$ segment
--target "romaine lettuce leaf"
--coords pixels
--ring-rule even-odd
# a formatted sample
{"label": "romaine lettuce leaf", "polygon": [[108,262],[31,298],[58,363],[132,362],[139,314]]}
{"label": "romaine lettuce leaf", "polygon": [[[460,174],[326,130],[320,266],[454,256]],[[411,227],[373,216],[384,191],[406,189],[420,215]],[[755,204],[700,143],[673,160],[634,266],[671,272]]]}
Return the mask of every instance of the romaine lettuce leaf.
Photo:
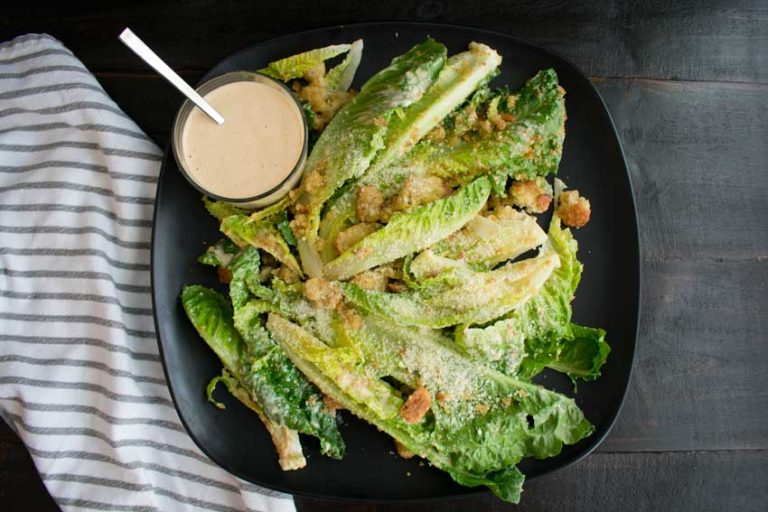
{"label": "romaine lettuce leaf", "polygon": [[352,84],[356,72],[361,61],[363,49],[363,39],[358,39],[351,44],[348,54],[343,61],[328,71],[326,75],[326,84],[331,88],[340,91],[347,91]]}
{"label": "romaine lettuce leaf", "polygon": [[388,262],[426,248],[458,230],[472,218],[484,205],[490,193],[490,184],[487,179],[481,177],[449,197],[420,206],[406,212],[396,213],[385,226],[364,238],[325,266],[324,273],[329,279],[345,279],[365,270]]}
{"label": "romaine lettuce leaf", "polygon": [[505,106],[508,122],[503,130],[488,134],[479,132],[467,133],[461,138],[454,119],[449,123],[442,140],[422,139],[409,153],[387,165],[380,165],[370,169],[354,184],[335,198],[325,212],[320,229],[320,235],[323,240],[333,240],[336,234],[354,220],[356,191],[362,186],[375,186],[387,197],[395,195],[407,177],[417,175],[433,175],[458,183],[467,183],[479,175],[501,173],[505,183],[508,175],[525,177],[542,176],[556,172],[561,158],[565,118],[564,90],[558,85],[556,73],[552,69],[538,72],[515,96],[500,92],[488,99],[487,89],[481,88],[469,102],[469,106],[482,107],[478,103],[485,100],[485,105],[501,98],[513,107]]}
{"label": "romaine lettuce leaf", "polygon": [[262,407],[253,400],[250,393],[224,368],[221,375],[213,378],[207,387],[207,398],[218,407],[224,409],[224,405],[213,398],[213,393],[217,384],[222,381],[230,393],[242,403],[257,414],[267,429],[270,435],[278,453],[280,468],[285,471],[300,469],[307,465],[303,453],[298,432],[283,425],[272,421],[266,415]]}
{"label": "romaine lettuce leaf", "polygon": [[505,373],[518,375],[523,378],[529,378],[547,367],[563,371],[571,376],[589,379],[599,375],[599,369],[607,357],[608,347],[603,338],[605,334],[600,330],[579,327],[571,324],[571,303],[581,276],[582,266],[576,257],[578,246],[569,229],[563,229],[560,220],[555,216],[550,224],[548,249],[559,254],[560,265],[544,284],[540,292],[524,305],[488,326],[481,327],[465,325],[456,329],[456,343],[471,357]]}
{"label": "romaine lettuce leaf", "polygon": [[[518,501],[523,477],[514,467],[524,456],[546,457],[558,454],[563,445],[575,443],[592,432],[592,427],[572,400],[536,385],[514,379],[472,362],[450,347],[450,341],[433,332],[426,335],[417,329],[399,327],[391,322],[365,317],[362,326],[348,327],[348,337],[360,350],[365,360],[363,364],[341,366],[336,352],[348,349],[329,347],[300,326],[276,314],[269,314],[267,327],[292,360],[320,389],[355,414],[386,432],[410,450],[447,472],[457,481],[465,485],[487,485],[497,496],[510,501]],[[428,410],[420,421],[410,422],[393,412],[403,400],[402,393],[381,377],[395,379],[411,389],[423,386],[433,399]]]}
{"label": "romaine lettuce leaf", "polygon": [[232,215],[248,215],[248,211],[244,209],[222,201],[212,200],[205,196],[202,199],[206,210],[214,217],[221,221],[225,218]]}
{"label": "romaine lettuce leaf", "polygon": [[546,234],[538,225],[534,216],[511,210],[504,215],[490,214],[476,216],[463,228],[435,245],[432,250],[436,255],[463,261],[478,268],[488,269],[502,262],[514,259],[522,254],[543,244],[547,238]]}
{"label": "romaine lettuce leaf", "polygon": [[390,121],[396,110],[404,108],[418,101],[433,82],[446,60],[446,48],[432,40],[426,40],[392,61],[388,67],[378,72],[363,85],[359,93],[338,112],[319,137],[307,161],[297,201],[297,211],[306,216],[302,222],[297,222],[295,232],[303,265],[312,278],[320,269],[316,263],[319,259],[314,244],[317,238],[320,214],[323,206],[333,193],[347,181],[362,175],[380,151],[397,151],[395,147],[385,147],[384,143]]}
{"label": "romaine lettuce leaf", "polygon": [[222,238],[216,243],[209,246],[203,254],[199,257],[197,261],[202,264],[217,267],[227,267],[233,258],[240,250],[229,238]]}
{"label": "romaine lettuce leaf", "polygon": [[333,458],[342,458],[344,451],[344,444],[337,427],[335,414],[326,407],[322,396],[287,358],[263,326],[262,314],[264,309],[250,299],[249,277],[258,275],[259,257],[256,248],[249,247],[236,257],[229,267],[232,272],[230,287],[231,305],[223,296],[212,290],[199,286],[186,287],[183,292],[182,301],[190,319],[201,335],[219,357],[227,370],[248,393],[264,414],[272,422],[319,438],[321,446],[321,452]]}
{"label": "romaine lettuce leaf", "polygon": [[477,175],[503,170],[507,175],[531,178],[557,172],[562,153],[562,146],[565,134],[565,115],[564,90],[558,85],[557,74],[551,69],[538,72],[516,95],[505,96],[503,101],[515,104],[508,113],[510,120],[502,130],[492,132],[491,136],[481,131],[472,132],[458,138],[451,136],[450,130],[443,142],[421,146],[414,156],[429,163],[429,173],[443,178],[456,180],[461,183]]}
{"label": "romaine lettuce leaf", "polygon": [[554,252],[545,252],[540,256],[517,262],[509,263],[498,269],[484,272],[473,271],[468,267],[450,259],[435,257],[435,275],[417,289],[400,293],[394,293],[363,289],[353,283],[341,283],[342,290],[349,301],[362,309],[388,318],[401,325],[412,325],[439,328],[455,325],[487,322],[523,305],[538,293],[542,286],[559,264],[559,257]]}
{"label": "romaine lettuce leaf", "polygon": [[609,345],[605,341],[605,331],[601,329],[585,327],[572,323],[568,327],[565,336],[558,338],[545,336],[538,339],[527,340],[525,348],[525,356],[520,367],[519,374],[522,378],[528,378],[540,372],[543,368],[547,367],[566,374],[574,379],[593,380],[600,376],[600,369],[607,359],[610,349]]}
{"label": "romaine lettuce leaf", "polygon": [[269,63],[266,67],[258,70],[258,72],[279,80],[286,82],[303,76],[306,72],[327,60],[347,52],[351,49],[351,44],[337,44],[318,49],[311,50]]}
{"label": "romaine lettuce leaf", "polygon": [[220,229],[226,235],[237,245],[241,248],[251,246],[261,249],[269,253],[279,261],[298,274],[303,275],[300,265],[291,252],[288,245],[280,232],[271,221],[253,221],[248,217],[240,215],[230,215],[222,221]]}
{"label": "romaine lettuce leaf", "polygon": [[282,423],[271,419],[245,389],[241,382],[231,375],[238,375],[245,358],[245,348],[242,340],[233,323],[231,305],[222,294],[198,285],[184,287],[182,294],[182,304],[192,324],[203,339],[217,355],[225,367],[221,377],[214,379],[208,387],[209,399],[217,381],[223,381],[235,397],[257,413],[269,432],[277,450],[280,464],[284,470],[301,468],[306,464],[298,437],[298,432]]}

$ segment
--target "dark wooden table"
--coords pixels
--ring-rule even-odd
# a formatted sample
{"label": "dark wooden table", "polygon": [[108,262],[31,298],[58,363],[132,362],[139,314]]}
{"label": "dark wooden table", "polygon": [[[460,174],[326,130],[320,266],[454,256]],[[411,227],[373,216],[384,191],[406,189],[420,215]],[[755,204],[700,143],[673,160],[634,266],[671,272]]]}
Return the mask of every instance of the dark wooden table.
{"label": "dark wooden table", "polygon": [[[570,1],[485,2],[407,1],[398,3],[336,0],[321,8],[309,1],[231,1],[129,2],[18,2],[0,9],[0,41],[28,32],[46,32],[59,38],[93,71],[109,93],[159,144],[164,145],[180,97],[118,43],[115,36],[128,24],[191,82],[224,56],[245,45],[277,35],[320,26],[382,20],[417,20],[464,24],[501,31],[545,45],[569,57],[589,75],[602,94],[615,121],[628,161],[640,219],[643,269],[642,311],[635,370],[624,410],[608,439],[588,458],[564,470],[527,484],[520,510],[765,510],[768,499],[768,99],[768,6],[764,1],[594,2],[580,6]],[[55,510],[21,442],[0,421],[0,510]],[[488,496],[457,501],[407,506],[355,505],[296,499],[300,510],[334,511],[359,510],[505,510],[512,509]]]}

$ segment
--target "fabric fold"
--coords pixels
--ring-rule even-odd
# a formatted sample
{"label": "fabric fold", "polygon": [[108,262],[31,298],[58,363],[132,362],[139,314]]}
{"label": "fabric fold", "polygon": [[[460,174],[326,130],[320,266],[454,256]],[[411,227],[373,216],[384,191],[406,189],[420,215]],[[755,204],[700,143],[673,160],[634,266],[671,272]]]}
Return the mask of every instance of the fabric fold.
{"label": "fabric fold", "polygon": [[291,497],[238,480],[208,459],[185,433],[172,403],[159,358],[152,317],[149,273],[152,211],[162,152],[111,99],[84,65],[55,38],[31,33],[0,45],[0,414],[25,443],[50,494],[63,510],[149,510],[294,511]]}

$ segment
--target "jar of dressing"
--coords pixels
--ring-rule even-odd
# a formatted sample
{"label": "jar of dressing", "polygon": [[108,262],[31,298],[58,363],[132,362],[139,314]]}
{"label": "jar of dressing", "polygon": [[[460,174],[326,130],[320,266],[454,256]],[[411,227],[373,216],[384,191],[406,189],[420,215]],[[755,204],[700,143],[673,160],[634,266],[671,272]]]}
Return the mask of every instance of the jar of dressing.
{"label": "jar of dressing", "polygon": [[301,176],[308,149],[308,126],[301,106],[290,90],[282,83],[258,73],[238,71],[218,76],[202,84],[197,90],[226,120],[220,126],[187,99],[175,118],[172,137],[174,156],[181,171],[192,185],[209,197],[246,208],[254,208],[268,206],[285,196],[297,183]]}

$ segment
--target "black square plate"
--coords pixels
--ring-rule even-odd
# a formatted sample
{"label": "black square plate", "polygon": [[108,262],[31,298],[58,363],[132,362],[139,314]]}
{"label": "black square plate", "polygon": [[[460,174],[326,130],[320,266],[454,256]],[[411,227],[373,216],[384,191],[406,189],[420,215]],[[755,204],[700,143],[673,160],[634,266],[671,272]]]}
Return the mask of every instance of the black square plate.
{"label": "black square plate", "polygon": [[[588,79],[569,62],[543,48],[501,34],[463,27],[415,23],[376,23],[327,28],[284,36],[250,46],[223,60],[206,75],[205,79],[233,70],[255,70],[273,60],[314,48],[364,38],[365,49],[355,86],[389,63],[392,58],[429,36],[447,45],[450,54],[464,50],[472,40],[487,44],[503,55],[502,72],[492,83],[517,89],[540,69],[554,67],[566,92],[567,132],[559,176],[591,200],[593,217],[588,225],[575,233],[580,246],[579,258],[586,268],[574,304],[574,319],[580,324],[605,327],[612,350],[600,380],[578,384],[576,400],[596,429],[592,436],[575,445],[566,447],[558,457],[542,460],[525,459],[519,467],[530,478],[562,467],[586,455],[603,439],[618,415],[630,377],[637,328],[640,266],[636,214],[625,160],[611,119],[600,96]],[[290,493],[320,497],[375,500],[412,500],[454,496],[478,491],[456,485],[449,476],[415,459],[405,460],[395,455],[391,439],[344,411],[341,431],[347,443],[347,454],[341,462],[321,456],[314,439],[303,438],[309,466],[299,471],[281,472],[271,440],[257,416],[221,391],[227,409],[219,410],[206,400],[205,386],[222,368],[212,351],[199,339],[181,307],[179,295],[183,285],[197,283],[217,287],[215,273],[195,261],[206,245],[220,237],[215,220],[204,210],[199,193],[187,183],[177,168],[172,154],[167,150],[158,186],[153,235],[152,277],[155,318],[164,367],[179,415],[194,441],[214,461],[237,476],[260,485]],[[559,373],[542,374],[538,382],[572,395],[574,386]]]}

